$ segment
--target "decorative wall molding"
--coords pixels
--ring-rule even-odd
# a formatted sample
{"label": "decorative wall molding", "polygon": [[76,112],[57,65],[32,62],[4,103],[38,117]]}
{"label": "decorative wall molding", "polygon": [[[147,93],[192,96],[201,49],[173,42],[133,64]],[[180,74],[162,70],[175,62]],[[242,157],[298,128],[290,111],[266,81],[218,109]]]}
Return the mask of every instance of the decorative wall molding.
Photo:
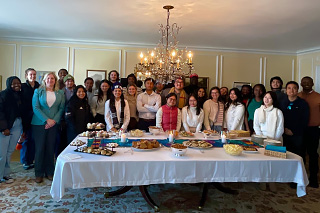
{"label": "decorative wall molding", "polygon": [[292,81],[296,80],[294,79],[295,77],[295,71],[294,73],[295,67],[295,61],[293,58],[292,63]]}
{"label": "decorative wall molding", "polygon": [[15,44],[10,44],[0,43],[0,45],[14,46],[14,58],[13,71],[13,75],[16,75],[16,70],[17,56],[17,45]]}
{"label": "decorative wall molding", "polygon": [[264,75],[264,85],[266,85],[266,80],[267,66],[267,57],[264,57],[263,69]]}
{"label": "decorative wall molding", "polygon": [[[219,72],[219,55],[217,55],[216,58],[216,84],[214,85],[218,86]],[[211,97],[211,94],[209,94],[209,97]]]}
{"label": "decorative wall molding", "polygon": [[75,51],[78,50],[90,50],[105,51],[118,52],[119,54],[119,60],[118,71],[121,77],[122,74],[121,69],[122,71],[121,67],[122,61],[122,50],[120,49],[114,49],[110,48],[112,49],[104,48],[97,48],[81,47],[76,47],[74,48],[73,49],[73,53],[74,51],[73,56],[74,54],[73,61],[73,73],[74,71],[75,55]]}
{"label": "decorative wall molding", "polygon": [[[144,43],[124,42],[104,41],[81,40],[71,39],[58,39],[52,38],[20,37],[0,37],[0,39],[8,41],[32,42],[55,43],[71,44],[82,45],[97,45],[102,46],[119,47],[123,47],[146,48],[154,48],[156,45],[156,43],[152,44]],[[193,50],[201,51],[220,52],[233,52],[250,53],[259,54],[282,55],[294,55],[296,56],[298,52],[294,51],[289,51],[285,50],[281,51],[272,50],[256,49],[234,48],[213,47],[193,46],[188,46],[188,49]],[[181,48],[183,45],[181,43]],[[298,51],[301,52],[303,53],[303,51]],[[310,50],[305,50],[308,51]]]}
{"label": "decorative wall molding", "polygon": [[320,52],[320,47],[315,47],[313,48],[302,50],[297,51],[296,55],[299,56],[301,56],[307,54],[313,53]]}
{"label": "decorative wall molding", "polygon": [[223,66],[223,55],[220,55],[220,87],[222,87],[222,80]]}
{"label": "decorative wall molding", "polygon": [[301,78],[301,59],[299,59],[298,64],[298,76],[300,80]]}
{"label": "decorative wall molding", "polygon": [[22,48],[25,47],[32,47],[49,48],[59,48],[66,49],[67,51],[66,69],[67,68],[69,67],[69,59],[70,51],[70,47],[57,46],[41,45],[37,45],[27,44],[25,45],[20,45],[19,52],[19,76],[21,76],[22,72]]}
{"label": "decorative wall molding", "polygon": [[259,83],[262,84],[262,80],[263,66],[263,60],[261,56],[259,62],[260,60],[260,74]]}

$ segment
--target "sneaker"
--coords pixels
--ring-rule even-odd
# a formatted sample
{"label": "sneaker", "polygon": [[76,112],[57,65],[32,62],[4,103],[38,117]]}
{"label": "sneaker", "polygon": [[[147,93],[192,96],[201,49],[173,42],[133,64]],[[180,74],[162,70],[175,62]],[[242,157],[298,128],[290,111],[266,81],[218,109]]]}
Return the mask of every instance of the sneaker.
{"label": "sneaker", "polygon": [[28,170],[34,167],[30,166],[32,165],[27,164],[23,164],[23,168],[26,170]]}
{"label": "sneaker", "polygon": [[14,179],[13,178],[9,176],[6,176],[2,178],[4,179],[6,184],[10,184],[14,182]]}

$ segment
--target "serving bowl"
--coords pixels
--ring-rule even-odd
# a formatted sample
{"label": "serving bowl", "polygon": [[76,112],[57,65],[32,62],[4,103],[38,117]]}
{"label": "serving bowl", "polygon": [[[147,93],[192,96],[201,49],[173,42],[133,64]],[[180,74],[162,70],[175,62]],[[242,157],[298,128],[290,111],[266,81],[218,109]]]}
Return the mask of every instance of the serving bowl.
{"label": "serving bowl", "polygon": [[173,144],[172,146],[171,144],[171,149],[174,154],[179,157],[185,155],[185,154],[187,151],[187,146],[185,146],[181,144]]}
{"label": "serving bowl", "polygon": [[153,134],[153,135],[157,135],[160,134],[161,130],[161,128],[154,126],[149,126],[149,132]]}
{"label": "serving bowl", "polygon": [[226,153],[232,155],[236,156],[241,154],[243,150],[243,149],[240,145],[236,144],[224,144],[223,147]]}

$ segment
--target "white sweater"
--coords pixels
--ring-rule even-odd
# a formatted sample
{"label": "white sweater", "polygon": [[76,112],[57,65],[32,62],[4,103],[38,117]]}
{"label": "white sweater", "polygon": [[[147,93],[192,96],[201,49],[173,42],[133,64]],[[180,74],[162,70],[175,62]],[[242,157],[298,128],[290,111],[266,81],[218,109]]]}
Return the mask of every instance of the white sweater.
{"label": "white sweater", "polygon": [[[111,116],[110,104],[110,100],[108,100],[105,104],[105,119],[107,126],[106,128],[108,132],[109,131],[113,128],[113,122]],[[119,128],[121,128],[125,131],[130,121],[130,112],[129,105],[127,101],[128,100],[124,100],[125,104],[124,110],[124,114],[123,125]],[[115,101],[116,112],[117,114],[118,122],[120,122],[121,100],[117,101]]]}
{"label": "white sweater", "polygon": [[255,110],[254,117],[254,123],[253,127],[256,134],[259,135],[263,135],[275,140],[281,140],[282,135],[284,131],[284,119],[282,111],[277,108],[271,107],[265,108],[265,106],[264,105],[259,108]]}
{"label": "white sweater", "polygon": [[190,107],[189,111],[187,106],[186,106],[182,108],[182,120],[183,126],[185,131],[190,132],[190,127],[196,128],[196,132],[198,132],[201,130],[203,121],[204,119],[204,112],[201,108],[199,115],[196,115],[196,111],[197,111],[196,107]]}
{"label": "white sweater", "polygon": [[228,131],[233,130],[241,130],[243,129],[244,119],[245,107],[244,105],[239,103],[238,105],[231,104],[225,113],[225,122],[224,127],[226,127]]}

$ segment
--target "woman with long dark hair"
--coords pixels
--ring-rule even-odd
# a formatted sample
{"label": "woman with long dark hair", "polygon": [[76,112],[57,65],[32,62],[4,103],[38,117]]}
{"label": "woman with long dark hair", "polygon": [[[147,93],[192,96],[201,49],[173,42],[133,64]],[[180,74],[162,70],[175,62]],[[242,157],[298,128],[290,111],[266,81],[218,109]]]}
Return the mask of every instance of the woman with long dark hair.
{"label": "woman with long dark hair", "polygon": [[256,84],[253,88],[253,97],[249,99],[246,105],[247,110],[246,111],[245,116],[245,120],[246,130],[251,132],[249,133],[252,134],[253,134],[254,130],[253,127],[254,113],[256,109],[260,107],[263,103],[263,97],[266,92],[266,90],[263,84]]}
{"label": "woman with long dark hair", "polygon": [[224,103],[219,100],[221,100],[220,91],[219,87],[212,87],[210,90],[210,99],[205,102],[203,106],[204,112],[204,125],[206,130],[209,130],[222,131],[223,127],[222,129],[224,118]]}
{"label": "woman with long dark hair", "polygon": [[100,83],[98,91],[98,94],[93,97],[91,103],[90,102],[91,109],[92,115],[93,113],[94,122],[98,122],[101,123],[106,124],[105,121],[104,115],[105,111],[105,102],[110,99],[110,98],[112,95],[111,89],[112,85],[113,84],[109,81],[105,79],[100,82]]}
{"label": "woman with long dark hair", "polygon": [[284,119],[282,111],[277,107],[279,107],[277,99],[276,93],[271,91],[269,91],[264,95],[263,100],[263,105],[255,111],[254,116],[254,127],[253,125],[254,130],[257,135],[263,135],[275,140],[281,140],[283,132],[284,132]]}
{"label": "woman with long dark hair", "polygon": [[197,91],[196,96],[197,94],[197,106],[198,104],[200,108],[203,108],[203,105],[208,98],[207,93],[205,89],[206,88],[200,87]]}
{"label": "woman with long dark hair", "polygon": [[242,130],[243,128],[244,119],[245,107],[242,103],[241,100],[241,93],[238,88],[232,88],[229,92],[229,97],[228,101],[226,105],[225,119],[225,123],[224,127],[228,130]]}
{"label": "woman with long dark hair", "polygon": [[202,108],[197,104],[197,100],[195,95],[193,94],[191,94],[188,99],[187,104],[187,106],[183,107],[182,110],[182,120],[183,126],[185,131],[195,133],[200,131],[202,127],[204,116],[204,112]]}
{"label": "woman with long dark hair", "polygon": [[106,103],[105,106],[105,117],[106,127],[107,131],[115,131],[120,130],[125,131],[127,128],[130,121],[130,111],[128,102],[124,98],[123,94],[122,93],[122,87],[118,85],[114,86],[113,95]]}
{"label": "woman with long dark hair", "polygon": [[81,85],[79,85],[75,88],[74,93],[68,102],[66,106],[65,114],[65,118],[67,126],[67,135],[68,143],[70,143],[76,136],[82,132],[86,131],[86,129],[87,123],[91,122],[91,118],[90,107],[88,103],[88,97],[87,99],[86,89]]}

